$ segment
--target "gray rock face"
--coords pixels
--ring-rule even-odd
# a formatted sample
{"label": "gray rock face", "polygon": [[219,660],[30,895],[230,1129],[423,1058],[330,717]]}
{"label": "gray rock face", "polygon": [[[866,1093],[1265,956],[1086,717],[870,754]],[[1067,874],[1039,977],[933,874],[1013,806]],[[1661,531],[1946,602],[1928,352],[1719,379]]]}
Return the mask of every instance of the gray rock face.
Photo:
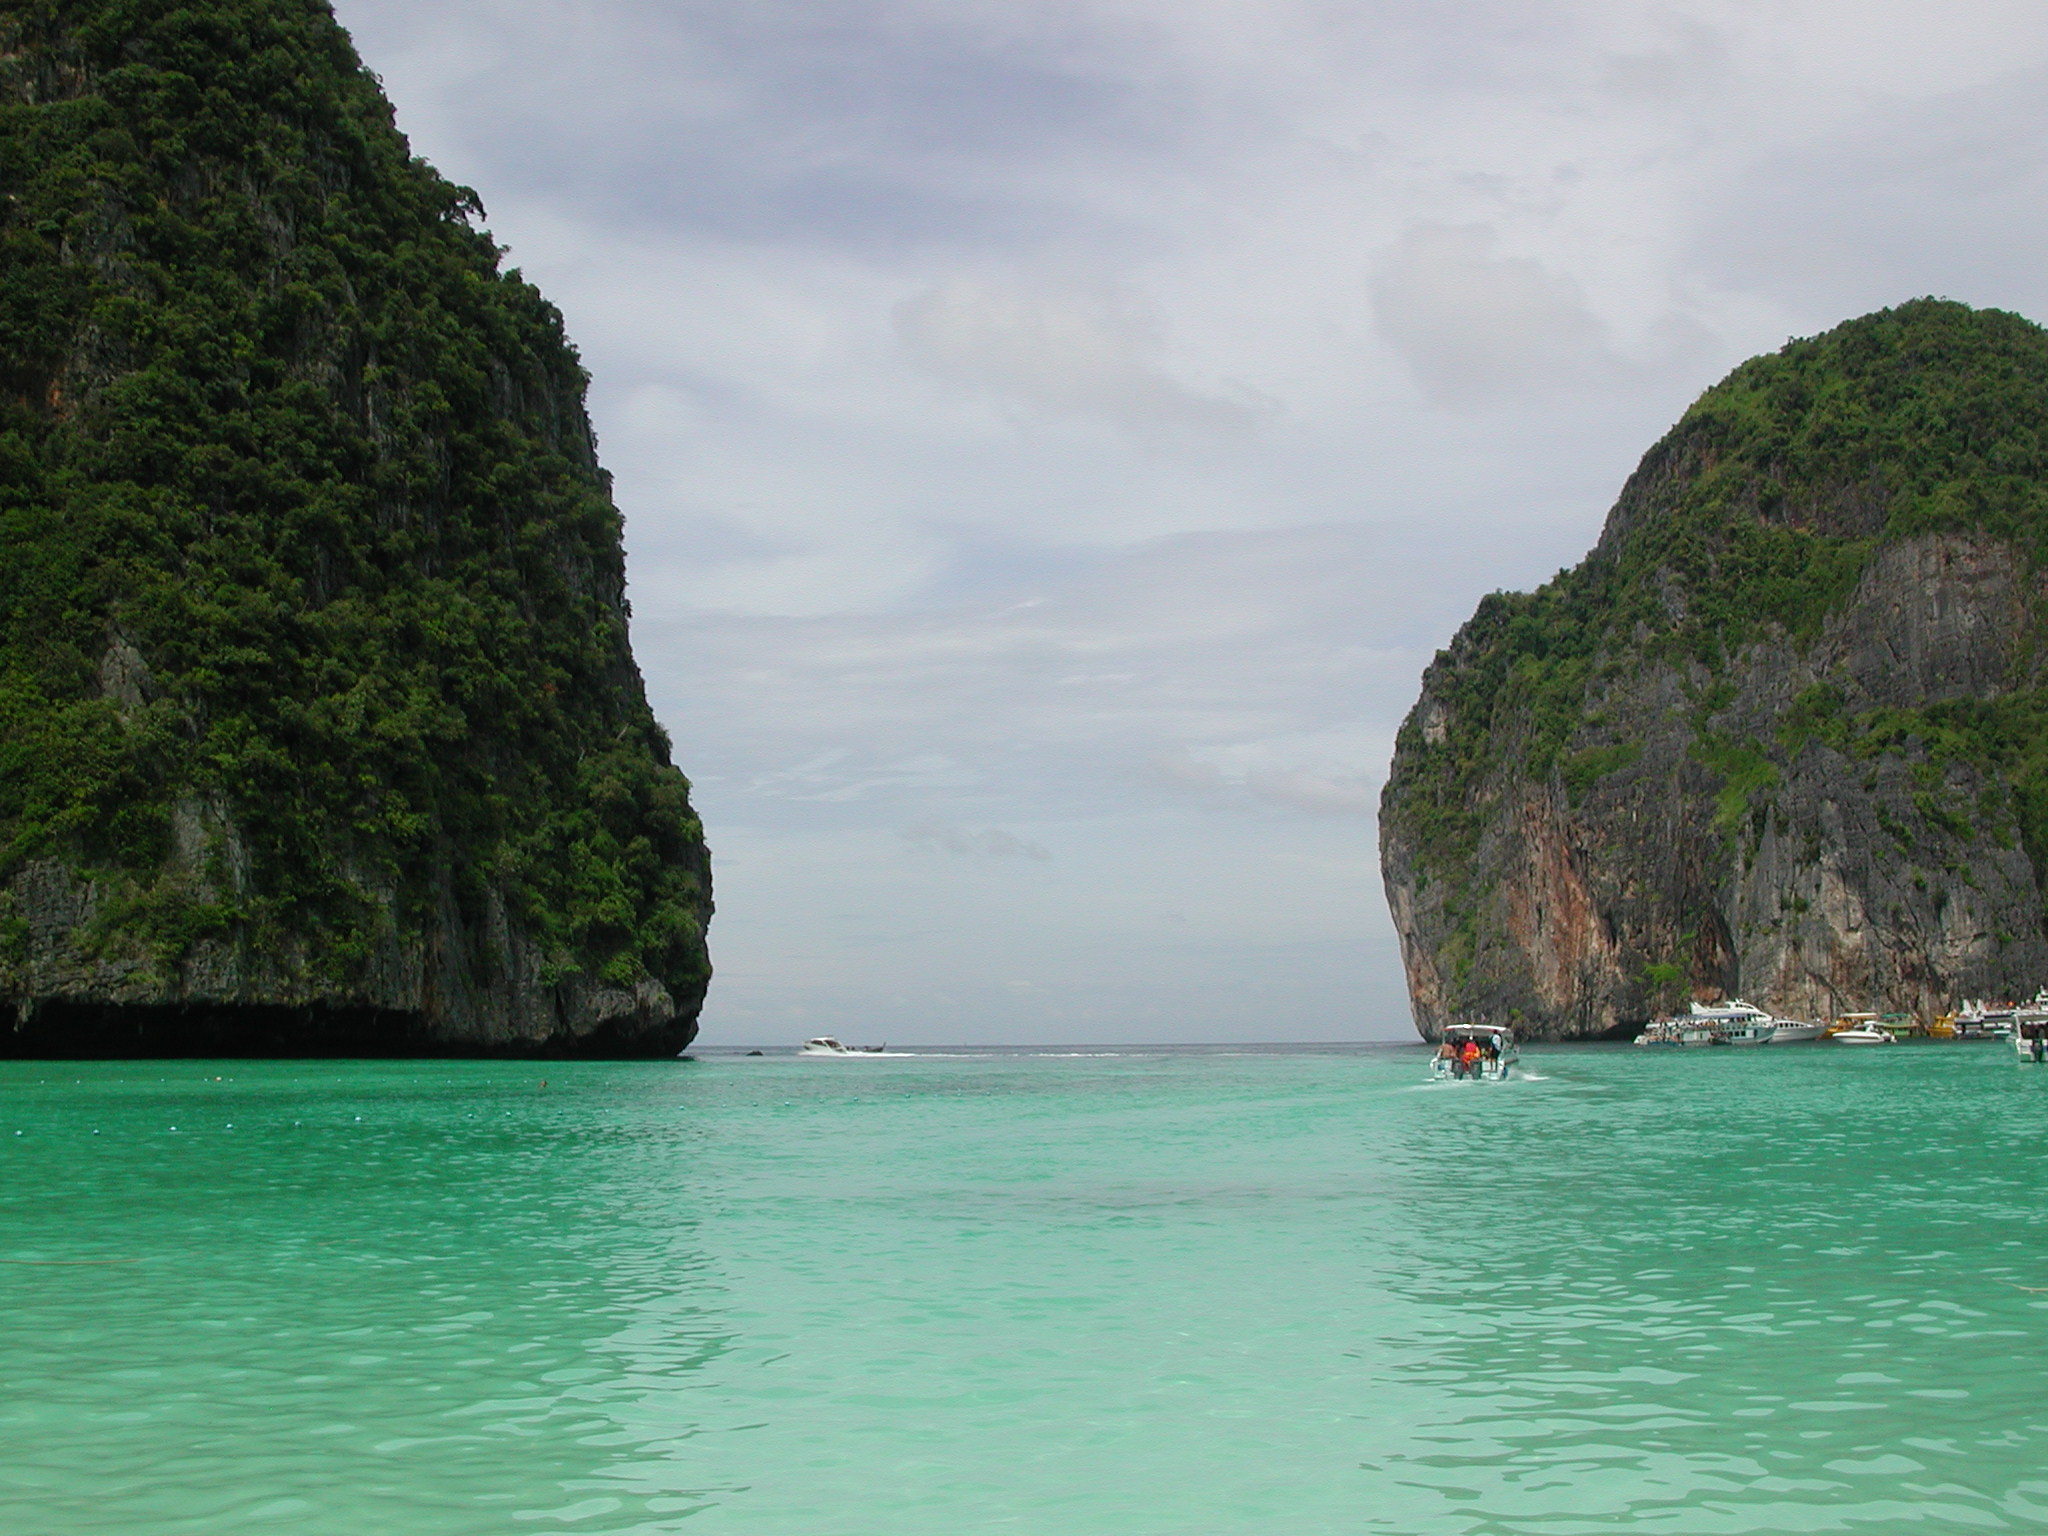
{"label": "gray rock face", "polygon": [[[1710,417],[1681,424],[1632,481],[1589,563],[1531,599],[1493,599],[1430,668],[1402,734],[1382,807],[1382,861],[1419,1032],[1433,1040],[1450,1021],[1506,1022],[1539,1039],[1617,1036],[1689,1000],[1741,996],[1787,1016],[1822,1019],[1860,1008],[1938,1014],[1964,996],[2025,997],[2047,982],[2034,705],[2042,690],[2044,581],[2033,546],[2007,526],[1910,533],[1882,474],[1777,513],[1798,531],[1807,572],[1829,558],[1851,560],[1853,578],[1785,621],[1744,616],[1745,594],[1769,600],[1761,580],[1729,573],[1739,520],[1770,504],[1768,475],[1734,475]],[[1685,629],[1712,602],[1720,627]],[[1699,487],[1719,475],[1722,488],[1705,504]]]}
{"label": "gray rock face", "polygon": [[[670,1054],[688,1045],[704,992],[701,984],[679,1001],[661,981],[645,975],[622,987],[563,972],[511,915],[502,889],[486,888],[480,914],[469,915],[445,875],[432,884],[430,912],[407,933],[399,915],[409,895],[367,860],[345,871],[352,887],[375,913],[376,944],[339,986],[312,943],[291,937],[266,941],[240,922],[192,939],[170,958],[154,938],[123,923],[119,904],[136,886],[128,872],[96,876],[61,857],[25,860],[0,887],[0,915],[18,924],[24,936],[18,961],[0,968],[11,1020],[0,1016],[0,1054],[60,1055],[194,1053],[468,1055]],[[249,841],[225,795],[185,794],[169,804],[166,856],[150,877],[192,906],[238,910],[260,893]],[[116,633],[99,666],[100,692],[124,718],[159,694],[140,650]]]}
{"label": "gray rock face", "polygon": [[[491,892],[483,925],[469,923],[446,888],[419,938],[402,938],[395,919],[383,924],[385,941],[342,987],[317,972],[307,945],[257,943],[240,927],[194,941],[168,966],[157,948],[107,921],[107,890],[59,859],[29,860],[5,885],[5,908],[26,927],[25,960],[8,976],[13,1018],[0,1018],[0,1054],[53,1055],[255,1054],[272,1055],[669,1055],[689,1044],[701,991],[685,1016],[666,986],[649,977],[622,988],[551,973],[544,954],[508,920],[502,896]],[[208,854],[223,853],[230,881],[248,865],[240,834],[221,808],[185,801],[174,808],[177,852],[158,876],[203,902],[220,894],[206,865]],[[380,893],[395,909],[398,892]]]}
{"label": "gray rock face", "polygon": [[[1705,669],[1653,664],[1617,677],[1588,701],[1601,720],[1574,744],[1636,748],[1635,759],[1594,781],[1576,801],[1561,782],[1533,782],[1504,765],[1471,886],[1420,879],[1416,847],[1397,814],[1383,821],[1383,864],[1420,1032],[1432,1039],[1453,1019],[1517,1023],[1534,1038],[1592,1037],[1622,1030],[1690,997],[1742,996],[1788,1016],[1818,1018],[1872,1006],[1938,1013],[1960,995],[2027,995],[2048,978],[2037,875],[2009,817],[1979,818],[1989,775],[1952,763],[1930,781],[1925,756],[1907,751],[1861,760],[1814,736],[1785,741],[1779,732],[1798,699],[1818,686],[1839,689],[1844,714],[1996,694],[2022,680],[2031,626],[2022,573],[2009,549],[1971,539],[1933,536],[1886,549],[1814,643],[1755,645],[1732,664],[1733,695],[1702,720],[1698,705],[1715,683]],[[1703,734],[1759,744],[1758,789],[1731,804],[1727,780],[1697,754]],[[1444,712],[1431,689],[1443,660],[1428,675],[1415,713],[1424,759]],[[1479,901],[1471,950],[1457,944],[1460,899]],[[1645,974],[1659,964],[1681,968],[1676,983]]]}

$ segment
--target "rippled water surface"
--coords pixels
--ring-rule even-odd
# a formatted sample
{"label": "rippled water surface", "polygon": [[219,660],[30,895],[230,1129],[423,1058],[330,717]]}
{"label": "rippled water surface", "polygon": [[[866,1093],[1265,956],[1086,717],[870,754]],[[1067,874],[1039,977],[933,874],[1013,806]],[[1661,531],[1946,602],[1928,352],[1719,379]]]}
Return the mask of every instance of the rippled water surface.
{"label": "rippled water surface", "polygon": [[1426,1087],[1419,1050],[708,1060],[649,1064],[0,1064],[0,1530],[27,1533],[656,1533],[824,1536],[1590,1532],[2038,1531],[2048,1526],[2048,1256],[2043,1240],[2048,1075],[1995,1046],[1668,1053],[1592,1047],[1531,1053],[1532,1081]]}

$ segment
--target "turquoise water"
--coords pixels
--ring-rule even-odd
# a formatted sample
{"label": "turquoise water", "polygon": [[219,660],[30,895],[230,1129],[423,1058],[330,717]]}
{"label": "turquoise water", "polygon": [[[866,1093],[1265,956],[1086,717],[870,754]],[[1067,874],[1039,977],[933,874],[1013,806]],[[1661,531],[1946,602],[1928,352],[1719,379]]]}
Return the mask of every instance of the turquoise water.
{"label": "turquoise water", "polygon": [[722,1058],[670,1064],[0,1064],[0,1531],[28,1533],[654,1533],[820,1536],[1593,1532],[2036,1531],[2048,1525],[2048,1266],[2042,1150],[2048,1078],[1997,1046],[1657,1054],[1599,1047],[1530,1053],[1530,1082],[1425,1086],[1420,1050],[797,1060]]}

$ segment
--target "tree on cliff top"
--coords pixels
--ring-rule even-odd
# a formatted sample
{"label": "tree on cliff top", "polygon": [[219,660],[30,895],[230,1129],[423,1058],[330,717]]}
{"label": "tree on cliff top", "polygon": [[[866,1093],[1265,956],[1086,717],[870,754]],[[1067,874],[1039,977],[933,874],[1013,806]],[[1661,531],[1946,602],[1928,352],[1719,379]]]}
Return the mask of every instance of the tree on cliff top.
{"label": "tree on cliff top", "polygon": [[[0,20],[0,811],[0,991],[33,1001],[22,872],[56,863],[92,889],[91,917],[73,947],[101,959],[104,995],[167,1001],[191,995],[181,970],[198,945],[229,943],[300,1003],[361,1001],[374,957],[454,932],[524,934],[551,984],[666,988],[680,1009],[668,1046],[686,1041],[704,984],[708,881],[700,830],[627,648],[621,529],[583,412],[584,378],[555,309],[498,258],[475,197],[412,156],[387,103],[322,0],[32,0]],[[485,943],[468,963],[486,970],[512,962]]]}

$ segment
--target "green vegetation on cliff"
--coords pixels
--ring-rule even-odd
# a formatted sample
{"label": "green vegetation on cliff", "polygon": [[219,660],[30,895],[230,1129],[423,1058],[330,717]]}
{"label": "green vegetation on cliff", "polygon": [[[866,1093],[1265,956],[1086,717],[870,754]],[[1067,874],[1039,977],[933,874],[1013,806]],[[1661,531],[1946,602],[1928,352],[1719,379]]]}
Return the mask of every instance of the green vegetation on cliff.
{"label": "green vegetation on cliff", "polygon": [[[373,953],[418,944],[432,923],[519,930],[547,973],[625,988],[657,981],[691,1013],[704,984],[708,881],[700,830],[626,647],[620,524],[583,415],[583,376],[553,306],[500,262],[476,197],[411,156],[379,89],[320,0],[30,0],[0,16],[0,883],[38,861],[60,861],[97,893],[86,944],[165,986],[195,943],[225,936],[294,977],[292,1001],[355,995]],[[22,993],[29,924],[12,894],[0,915],[0,991]],[[209,841],[197,861],[176,856],[196,813]]]}
{"label": "green vegetation on cliff", "polygon": [[[1745,363],[1703,396],[1641,463],[1598,546],[1585,562],[1530,594],[1498,593],[1483,600],[1443,678],[1447,739],[1430,774],[1402,786],[1409,814],[1420,817],[1443,855],[1467,853],[1483,819],[1477,792],[1508,751],[1538,780],[1556,769],[1573,792],[1622,764],[1627,744],[1570,745],[1600,732],[1597,684],[1651,659],[1698,663],[1718,677],[1744,645],[1766,638],[1808,641],[1853,592],[1881,547],[1928,533],[1976,533],[2014,546],[2034,570],[2048,569],[2048,331],[2012,314],[1926,298],[1875,314]],[[2014,728],[2014,719],[2048,716],[2048,694],[2029,693],[1992,706],[1878,711],[1832,722],[1832,736],[1872,752],[1907,735],[1946,755],[1975,755],[2002,763],[2015,782],[2030,848],[2048,853],[2048,737]],[[1731,793],[1761,789],[1769,774],[1754,748],[1702,739],[1700,760],[1721,771]],[[1730,695],[1708,686],[1693,700],[1701,729]]]}

